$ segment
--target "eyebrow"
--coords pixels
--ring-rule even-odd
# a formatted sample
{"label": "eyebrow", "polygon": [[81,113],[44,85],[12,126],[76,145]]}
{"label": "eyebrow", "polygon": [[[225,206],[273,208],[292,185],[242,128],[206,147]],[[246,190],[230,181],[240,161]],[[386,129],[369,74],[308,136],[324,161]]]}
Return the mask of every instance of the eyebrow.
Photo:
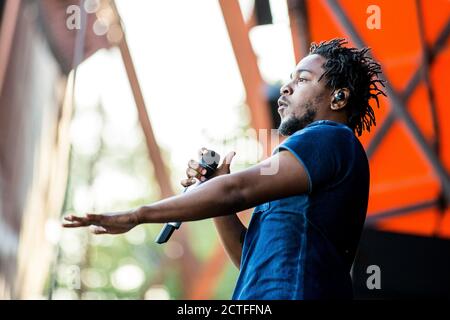
{"label": "eyebrow", "polygon": [[301,69],[298,69],[291,73],[290,78],[292,79],[294,74],[298,74],[302,72],[308,72],[312,74],[314,74],[314,72],[312,72],[312,71],[308,69],[304,69],[300,68]]}

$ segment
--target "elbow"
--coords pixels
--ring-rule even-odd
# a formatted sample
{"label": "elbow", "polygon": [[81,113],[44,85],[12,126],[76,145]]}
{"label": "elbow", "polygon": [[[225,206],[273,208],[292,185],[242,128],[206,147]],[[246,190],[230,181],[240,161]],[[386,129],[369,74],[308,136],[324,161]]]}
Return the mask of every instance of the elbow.
{"label": "elbow", "polygon": [[232,175],[228,175],[228,176],[223,177],[227,179],[223,185],[224,191],[223,189],[223,194],[227,196],[223,197],[227,199],[227,204],[229,207],[230,212],[237,212],[241,211],[246,208],[246,200],[244,195],[244,191],[243,184],[240,177]]}

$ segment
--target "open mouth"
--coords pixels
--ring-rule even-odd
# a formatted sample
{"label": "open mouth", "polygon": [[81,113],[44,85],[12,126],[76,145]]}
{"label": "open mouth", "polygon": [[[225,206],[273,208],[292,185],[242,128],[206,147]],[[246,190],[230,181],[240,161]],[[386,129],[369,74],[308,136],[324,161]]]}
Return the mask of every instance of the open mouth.
{"label": "open mouth", "polygon": [[277,102],[278,102],[279,109],[281,108],[285,108],[289,105],[288,104],[284,99],[281,98],[283,97],[280,97]]}
{"label": "open mouth", "polygon": [[278,99],[277,103],[278,101],[278,114],[279,112],[280,116],[283,116],[284,112],[284,110],[288,107],[288,103],[285,101],[283,96],[282,96]]}

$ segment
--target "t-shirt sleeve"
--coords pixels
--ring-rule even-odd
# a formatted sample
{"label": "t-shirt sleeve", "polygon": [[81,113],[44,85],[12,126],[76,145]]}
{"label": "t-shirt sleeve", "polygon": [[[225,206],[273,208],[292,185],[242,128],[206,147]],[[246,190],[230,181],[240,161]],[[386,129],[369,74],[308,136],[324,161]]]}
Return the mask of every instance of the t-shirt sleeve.
{"label": "t-shirt sleeve", "polygon": [[306,128],[288,138],[275,149],[274,153],[286,150],[292,153],[299,161],[303,166],[309,178],[309,187],[308,194],[319,188],[322,188],[333,182],[337,176],[339,170],[342,170],[342,153],[344,152],[342,142],[342,135],[336,132],[328,130],[321,130],[319,126],[315,126],[310,128]]}

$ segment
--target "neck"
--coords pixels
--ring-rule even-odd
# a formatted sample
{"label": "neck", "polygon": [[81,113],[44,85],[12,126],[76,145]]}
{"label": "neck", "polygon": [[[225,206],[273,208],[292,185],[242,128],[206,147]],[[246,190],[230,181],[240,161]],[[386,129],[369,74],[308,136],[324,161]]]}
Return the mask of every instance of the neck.
{"label": "neck", "polygon": [[315,121],[320,120],[326,120],[333,121],[339,123],[341,123],[347,125],[348,123],[348,119],[344,112],[341,113],[335,112],[333,113],[325,115],[327,116],[320,117],[316,117]]}

